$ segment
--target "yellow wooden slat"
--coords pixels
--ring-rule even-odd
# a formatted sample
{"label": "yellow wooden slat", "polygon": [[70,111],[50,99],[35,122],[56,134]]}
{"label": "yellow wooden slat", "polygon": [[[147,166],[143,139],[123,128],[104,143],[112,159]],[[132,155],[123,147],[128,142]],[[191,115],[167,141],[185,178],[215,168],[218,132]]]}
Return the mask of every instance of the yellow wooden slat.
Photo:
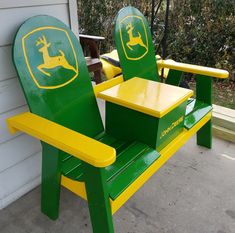
{"label": "yellow wooden slat", "polygon": [[41,117],[29,112],[27,112],[7,119],[8,126],[11,133],[16,133],[14,132],[20,131],[24,132],[47,143],[80,159],[96,167],[105,167],[111,165],[116,159],[116,152],[114,148],[74,131]]}

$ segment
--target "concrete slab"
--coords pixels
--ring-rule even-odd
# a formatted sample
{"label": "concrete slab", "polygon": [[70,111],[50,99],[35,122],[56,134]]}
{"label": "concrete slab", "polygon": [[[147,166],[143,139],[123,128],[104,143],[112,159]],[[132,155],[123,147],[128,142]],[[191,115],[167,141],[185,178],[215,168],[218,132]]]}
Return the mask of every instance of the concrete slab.
{"label": "concrete slab", "polygon": [[[193,138],[182,148],[119,210],[114,216],[115,232],[122,233],[235,233],[235,144],[215,138],[213,138],[213,149],[209,150],[196,145],[195,138]],[[65,189],[62,188],[60,218],[56,221],[51,221],[40,212],[40,186],[6,208],[0,211],[0,233],[87,233],[91,232],[91,227],[87,203],[81,199]]]}

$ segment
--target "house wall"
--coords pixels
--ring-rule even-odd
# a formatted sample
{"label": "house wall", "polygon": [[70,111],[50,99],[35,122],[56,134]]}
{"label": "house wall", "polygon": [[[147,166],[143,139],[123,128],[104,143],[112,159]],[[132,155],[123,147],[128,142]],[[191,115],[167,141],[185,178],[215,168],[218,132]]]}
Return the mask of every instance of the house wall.
{"label": "house wall", "polygon": [[24,21],[30,17],[41,14],[45,14],[54,16],[61,20],[72,28],[76,35],[78,35],[77,8],[76,0],[1,0],[0,3],[0,210],[40,184],[41,162],[41,149],[40,142],[24,134],[20,133],[13,135],[9,134],[6,123],[7,118],[14,115],[28,110],[13,64],[11,55],[13,39],[16,32],[19,27]]}

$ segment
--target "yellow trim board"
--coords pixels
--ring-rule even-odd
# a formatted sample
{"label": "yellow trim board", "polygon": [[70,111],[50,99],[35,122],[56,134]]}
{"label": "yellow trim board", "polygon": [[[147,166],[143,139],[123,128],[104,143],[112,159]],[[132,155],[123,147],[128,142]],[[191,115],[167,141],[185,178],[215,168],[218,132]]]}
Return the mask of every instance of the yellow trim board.
{"label": "yellow trim board", "polygon": [[[128,199],[132,197],[132,196],[149,178],[169,160],[175,153],[179,149],[187,142],[189,138],[193,135],[204,125],[211,119],[211,113],[208,113],[205,117],[198,122],[194,127],[189,130],[185,130],[163,149],[160,152],[160,156],[158,160],[154,163],[143,173],[114,201],[110,199],[111,208],[112,210],[112,214],[114,214]],[[85,183],[83,182],[74,181],[66,177],[62,176],[61,184],[65,187],[84,199],[87,200],[86,192],[85,187]]]}
{"label": "yellow trim board", "polygon": [[193,95],[193,91],[191,90],[162,83],[144,79],[142,78],[135,77],[128,80],[107,90],[98,93],[98,97],[110,102],[144,113],[158,118],[162,117],[178,106],[189,98]]}
{"label": "yellow trim board", "polygon": [[115,149],[100,142],[65,127],[39,116],[29,112],[27,112],[7,119],[7,123],[11,133],[22,131],[63,151],[64,151],[96,167],[105,167],[110,165],[115,162],[116,158],[116,153]]}
{"label": "yellow trim board", "polygon": [[121,75],[119,76],[109,80],[96,85],[93,87],[94,93],[96,97],[97,97],[99,93],[114,86],[119,84],[123,82],[124,82],[123,76]]}
{"label": "yellow trim board", "polygon": [[85,200],[87,200],[87,198],[85,186],[85,182],[83,182],[75,181],[62,175],[61,178],[61,185],[71,191]]}

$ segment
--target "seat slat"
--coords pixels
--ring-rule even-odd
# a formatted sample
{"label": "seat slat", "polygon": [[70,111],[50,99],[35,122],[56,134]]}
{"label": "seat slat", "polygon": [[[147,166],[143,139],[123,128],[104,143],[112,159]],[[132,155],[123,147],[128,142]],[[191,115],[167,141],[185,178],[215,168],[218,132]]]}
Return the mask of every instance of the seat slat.
{"label": "seat slat", "polygon": [[110,196],[112,200],[115,200],[131,183],[136,180],[136,178],[142,174],[148,167],[160,157],[160,154],[152,148],[147,148],[149,149],[144,150],[128,167],[109,181],[108,184]]}
{"label": "seat slat", "polygon": [[117,153],[117,158],[118,158],[122,151],[123,150],[128,147],[131,143],[132,142],[126,141],[118,140],[111,145],[111,146],[115,148]]}
{"label": "seat slat", "polygon": [[[83,180],[82,161],[72,156],[65,153],[63,153],[61,154],[62,162],[62,174],[71,179],[81,181]],[[117,157],[119,156],[120,152],[130,144],[130,142],[119,140],[103,132],[95,137],[98,140],[104,143],[113,147],[117,150]]]}
{"label": "seat slat", "polygon": [[73,170],[77,168],[82,164],[81,160],[78,159],[74,157],[72,157],[68,159],[63,163],[63,167],[62,172],[64,176],[65,174],[65,176],[72,172]]}
{"label": "seat slat", "polygon": [[96,139],[103,143],[109,145],[111,145],[117,141],[118,140],[110,135],[106,134],[102,135],[102,137]]}
{"label": "seat slat", "polygon": [[119,154],[117,159],[115,163],[105,168],[106,170],[107,179],[108,181],[111,179],[131,164],[141,153],[149,147],[145,144],[137,142],[134,142],[128,147],[120,153]]}
{"label": "seat slat", "polygon": [[72,157],[71,155],[64,152],[62,152],[60,156],[61,156],[61,161],[64,162],[68,159]]}
{"label": "seat slat", "polygon": [[[130,142],[117,139],[109,135],[105,134],[99,134],[96,138],[100,141],[113,147],[117,150],[117,158],[114,164],[105,168],[106,172],[107,180],[110,191],[110,197],[114,200],[118,196],[140,175],[160,156],[155,150],[151,148],[147,145],[139,142]],[[83,168],[82,170],[83,163],[78,159],[74,157],[69,157],[63,154],[62,174],[71,179],[79,181],[83,181]]]}
{"label": "seat slat", "polygon": [[66,176],[69,178],[70,178],[74,180],[81,181],[83,180],[83,168],[82,170],[83,163],[81,163],[80,166],[75,167],[74,169],[69,172]]}
{"label": "seat slat", "polygon": [[187,129],[190,129],[199,121],[208,113],[212,110],[212,106],[207,104],[203,102],[198,100],[194,100],[189,103],[186,110],[186,115],[184,123],[184,127]]}

